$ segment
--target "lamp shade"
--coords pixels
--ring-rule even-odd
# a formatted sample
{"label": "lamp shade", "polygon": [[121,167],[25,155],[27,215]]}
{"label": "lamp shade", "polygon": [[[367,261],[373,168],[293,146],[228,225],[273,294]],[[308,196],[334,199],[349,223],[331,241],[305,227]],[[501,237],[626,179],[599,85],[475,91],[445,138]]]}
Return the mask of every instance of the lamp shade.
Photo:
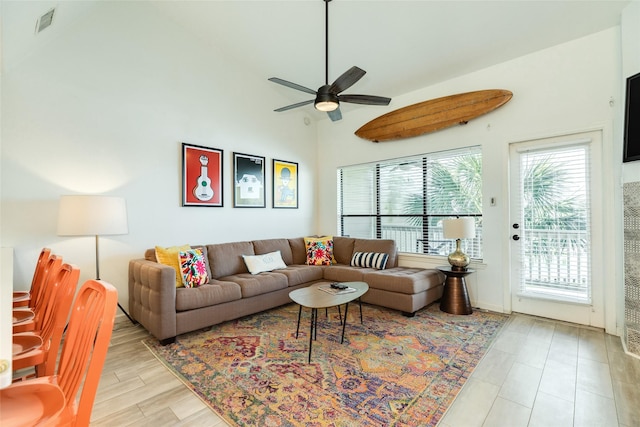
{"label": "lamp shade", "polygon": [[60,197],[57,234],[61,236],[112,235],[128,234],[128,225],[125,199],[119,197],[90,195],[69,195]]}
{"label": "lamp shade", "polygon": [[464,218],[455,218],[445,219],[442,221],[443,225],[443,230],[444,238],[448,239],[452,239],[475,238],[475,222],[473,218],[466,217]]}

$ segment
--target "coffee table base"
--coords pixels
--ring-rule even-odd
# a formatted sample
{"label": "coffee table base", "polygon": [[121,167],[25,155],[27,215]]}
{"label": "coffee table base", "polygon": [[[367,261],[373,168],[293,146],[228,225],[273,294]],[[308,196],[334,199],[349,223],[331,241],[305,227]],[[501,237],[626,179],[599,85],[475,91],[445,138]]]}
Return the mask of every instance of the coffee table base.
{"label": "coffee table base", "polygon": [[[317,308],[312,308],[311,311],[310,326],[309,341],[308,364],[311,360],[312,348],[312,342],[317,339],[317,323],[318,317]],[[343,344],[347,320],[348,310],[349,303],[345,303],[345,311],[344,322],[342,318],[340,311],[340,306],[337,306],[339,311],[340,321],[342,328],[341,340],[341,344]],[[299,309],[296,333],[296,340],[298,337],[302,310],[302,306],[299,304]],[[363,323],[362,306],[361,300],[358,299],[360,311],[360,317],[361,323]]]}

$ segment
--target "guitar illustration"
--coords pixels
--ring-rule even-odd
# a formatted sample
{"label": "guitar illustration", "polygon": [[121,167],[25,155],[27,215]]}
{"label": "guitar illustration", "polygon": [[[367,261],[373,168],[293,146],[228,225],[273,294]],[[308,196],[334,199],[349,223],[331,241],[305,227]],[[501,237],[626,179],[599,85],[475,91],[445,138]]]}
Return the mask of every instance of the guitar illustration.
{"label": "guitar illustration", "polygon": [[209,160],[207,156],[201,155],[199,159],[201,164],[201,173],[197,180],[197,184],[193,191],[194,196],[198,199],[202,201],[207,201],[213,198],[214,192],[211,187],[211,181],[208,175],[207,165]]}

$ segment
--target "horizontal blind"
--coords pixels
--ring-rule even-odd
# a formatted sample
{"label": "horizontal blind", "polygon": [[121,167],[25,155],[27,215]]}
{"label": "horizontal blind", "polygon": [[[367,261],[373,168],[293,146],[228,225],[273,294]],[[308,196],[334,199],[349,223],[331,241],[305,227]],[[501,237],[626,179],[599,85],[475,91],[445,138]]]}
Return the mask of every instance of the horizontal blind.
{"label": "horizontal blind", "polygon": [[[459,215],[470,215],[480,220],[482,211],[481,200],[482,167],[480,146],[431,153],[338,168],[338,213],[342,233],[353,237],[378,238],[382,237],[395,239],[403,251],[419,252],[425,241],[435,239],[443,218]],[[478,242],[475,252],[477,258],[480,253],[480,246]],[[443,253],[450,246],[441,244]]]}
{"label": "horizontal blind", "polygon": [[520,152],[520,212],[521,220],[520,237],[520,249],[522,264],[520,294],[586,303],[591,303],[591,275],[590,178],[590,165],[589,142],[575,142],[568,146]]}

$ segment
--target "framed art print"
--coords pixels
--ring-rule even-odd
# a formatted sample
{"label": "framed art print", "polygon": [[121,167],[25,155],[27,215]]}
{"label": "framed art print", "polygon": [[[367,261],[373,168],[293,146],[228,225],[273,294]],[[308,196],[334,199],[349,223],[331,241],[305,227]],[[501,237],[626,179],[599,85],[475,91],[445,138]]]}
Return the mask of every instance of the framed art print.
{"label": "framed art print", "polygon": [[273,208],[298,208],[298,163],[273,159],[273,166],[272,170],[273,176]]}
{"label": "framed art print", "polygon": [[265,198],[265,157],[237,153],[233,153],[233,166],[234,194],[234,207],[258,207],[262,208],[266,207]]}
{"label": "framed art print", "polygon": [[182,143],[183,160],[182,169],[183,178],[182,193],[182,206],[200,206],[223,207],[223,181],[222,177],[223,161],[223,150]]}

